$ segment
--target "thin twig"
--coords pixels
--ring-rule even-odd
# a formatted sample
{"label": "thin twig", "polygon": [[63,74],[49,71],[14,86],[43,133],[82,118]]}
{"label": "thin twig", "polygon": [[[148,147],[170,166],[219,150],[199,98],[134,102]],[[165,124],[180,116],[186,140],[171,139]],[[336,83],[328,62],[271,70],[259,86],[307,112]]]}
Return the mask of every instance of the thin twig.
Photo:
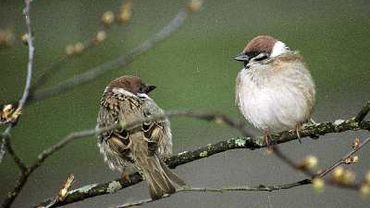
{"label": "thin twig", "polygon": [[[27,72],[26,81],[23,93],[18,103],[17,112],[21,112],[28,98],[31,85],[32,77],[34,50],[32,33],[31,20],[30,14],[31,6],[31,1],[33,0],[25,0],[25,7],[24,12],[27,29],[27,35],[28,53],[28,57]],[[10,124],[3,133],[2,136],[2,143],[0,147],[0,163],[1,163],[5,154],[5,148],[7,141],[5,140],[10,139],[10,135],[11,129],[15,126],[12,124]]]}
{"label": "thin twig", "polygon": [[[339,166],[346,163],[345,161],[352,156],[362,148],[368,143],[370,142],[370,138],[367,138],[367,139],[344,156],[336,162],[326,169],[315,174],[310,170],[306,168],[303,168],[297,163],[285,155],[277,146],[273,146],[273,152],[277,157],[290,166],[295,169],[302,172],[311,178],[309,179],[311,184],[314,178],[322,178]],[[361,186],[361,184],[349,183],[337,183],[336,181],[330,180],[325,180],[325,183],[342,188],[353,190],[358,190]]]}
{"label": "thin twig", "polygon": [[254,191],[263,192],[271,192],[279,190],[290,189],[299,186],[306,185],[311,183],[311,179],[305,179],[297,182],[285,184],[273,185],[265,185],[251,186],[253,187],[247,186],[227,187],[220,188],[216,188],[202,187],[203,188],[188,187],[181,190],[178,192],[217,192],[215,193],[233,192],[237,191],[244,192],[256,192]]}
{"label": "thin twig", "polygon": [[332,171],[337,167],[345,163],[346,159],[350,158],[352,156],[362,148],[368,143],[370,142],[370,137],[364,141],[357,147],[355,148],[340,159],[337,161],[332,165],[331,166],[320,173],[319,172],[318,177],[323,177],[325,176]]}
{"label": "thin twig", "polygon": [[146,52],[154,47],[160,42],[164,40],[170,36],[174,32],[181,27],[189,15],[186,9],[181,9],[179,13],[163,28],[157,33],[152,36],[127,54],[119,57],[115,59],[93,68],[84,73],[80,74],[69,79],[61,82],[49,88],[37,91],[29,98],[33,101],[39,101],[65,92],[79,85],[84,84],[93,80],[99,77],[103,74],[115,68],[125,66],[132,62],[136,58],[140,55]]}
{"label": "thin twig", "polygon": [[11,144],[11,140],[8,138],[6,138],[5,141],[5,146],[8,152],[11,156],[13,159],[13,160],[17,165],[21,172],[23,173],[27,171],[27,167],[23,160],[16,154]]}
{"label": "thin twig", "polygon": [[24,90],[22,97],[19,102],[18,108],[22,110],[28,98],[31,85],[32,77],[32,72],[34,53],[33,38],[32,34],[31,19],[30,15],[31,5],[32,0],[25,0],[26,8],[25,6],[24,12],[26,21],[27,29],[27,33],[28,55],[27,74],[26,84]]}
{"label": "thin twig", "polygon": [[[286,184],[274,185],[260,185],[252,187],[248,186],[228,187],[217,188],[201,187],[200,188],[194,187],[186,187],[178,190],[176,193],[183,192],[211,192],[215,193],[234,192],[271,192],[281,190],[289,189],[305,185],[310,184],[313,182],[309,179],[305,179],[295,182]],[[141,200],[134,202],[127,203],[120,205],[116,206],[116,208],[126,208],[130,207],[137,206],[153,202],[159,200],[153,200],[149,198],[147,199]],[[169,197],[171,195],[165,195],[162,199]]]}
{"label": "thin twig", "polygon": [[9,208],[12,204],[16,198],[19,194],[23,187],[26,183],[28,179],[29,175],[29,172],[24,172],[26,173],[21,173],[21,174],[16,183],[12,191],[8,193],[7,197],[4,200],[1,205],[2,208]]}
{"label": "thin twig", "polygon": [[38,156],[36,161],[31,165],[30,170],[33,171],[39,167],[47,158],[56,152],[64,147],[72,141],[75,140],[87,137],[117,128],[120,125],[113,125],[104,128],[96,129],[89,129],[81,131],[71,133],[54,145],[42,151]]}

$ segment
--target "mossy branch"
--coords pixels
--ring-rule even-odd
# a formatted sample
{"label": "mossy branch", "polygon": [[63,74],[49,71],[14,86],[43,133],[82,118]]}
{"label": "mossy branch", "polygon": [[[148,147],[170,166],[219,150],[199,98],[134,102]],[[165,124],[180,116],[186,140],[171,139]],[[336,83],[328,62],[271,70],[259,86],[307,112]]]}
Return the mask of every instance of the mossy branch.
{"label": "mossy branch", "polygon": [[[267,147],[262,136],[256,137],[240,137],[232,138],[215,143],[196,148],[193,150],[185,151],[173,156],[166,161],[167,165],[172,168],[204,158],[206,158],[219,153],[235,149],[248,149],[253,150]],[[130,183],[122,179],[118,179],[104,183],[87,185],[74,190],[71,190],[63,202],[56,203],[52,207],[57,207],[91,198],[96,196],[108,194],[120,190],[138,183],[142,181],[142,179],[139,173],[130,174]],[[339,119],[331,122],[327,122],[305,125],[299,132],[301,138],[306,138],[310,137],[315,138],[319,138],[320,136],[332,133],[339,133],[349,131],[365,130],[370,131],[370,121],[366,120],[359,122],[354,118],[349,118],[351,119],[343,120]],[[289,142],[298,139],[295,131],[288,131],[272,135],[272,140],[277,142],[277,144]],[[45,200],[37,206],[41,206],[50,203],[50,199]],[[365,109],[369,103],[364,107]]]}

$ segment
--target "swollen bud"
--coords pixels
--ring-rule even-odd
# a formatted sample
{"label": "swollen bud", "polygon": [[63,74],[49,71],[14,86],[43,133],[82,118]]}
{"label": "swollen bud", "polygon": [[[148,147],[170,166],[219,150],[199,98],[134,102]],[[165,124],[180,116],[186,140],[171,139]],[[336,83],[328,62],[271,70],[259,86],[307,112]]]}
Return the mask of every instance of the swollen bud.
{"label": "swollen bud", "polygon": [[114,13],[111,11],[107,11],[102,15],[101,19],[102,23],[106,26],[108,26],[114,22]]}
{"label": "swollen bud", "polygon": [[316,177],[316,179],[315,177],[312,181],[313,187],[315,192],[320,193],[324,191],[324,186],[325,184],[323,179],[321,178]]}

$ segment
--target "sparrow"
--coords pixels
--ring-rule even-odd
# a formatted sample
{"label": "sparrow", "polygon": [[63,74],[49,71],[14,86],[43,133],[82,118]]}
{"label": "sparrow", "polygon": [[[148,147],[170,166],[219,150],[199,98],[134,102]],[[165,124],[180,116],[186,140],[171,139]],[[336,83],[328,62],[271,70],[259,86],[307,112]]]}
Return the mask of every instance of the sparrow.
{"label": "sparrow", "polygon": [[237,61],[243,62],[243,68],[238,74],[236,81],[236,103],[244,117],[253,125],[264,132],[265,143],[269,146],[269,138],[271,132],[275,133],[290,130],[295,130],[299,139],[299,130],[302,125],[310,119],[313,112],[315,101],[315,84],[304,62],[303,58],[297,51],[293,51],[284,43],[270,36],[265,35],[261,35],[252,39],[245,47],[241,53],[234,58]]}
{"label": "sparrow", "polygon": [[[98,134],[98,146],[106,161],[111,169],[119,171],[126,180],[129,180],[129,174],[136,170],[141,174],[146,181],[149,187],[149,192],[152,199],[159,199],[165,194],[170,194],[176,192],[176,188],[181,187],[185,185],[184,181],[181,179],[166,166],[163,160],[172,154],[172,136],[169,119],[147,121],[135,128],[127,130],[123,128],[119,128]],[[100,109],[97,119],[97,128],[102,128],[112,126],[116,124],[128,124],[140,120],[147,120],[156,115],[163,114],[163,110],[149,97],[149,93],[155,89],[155,86],[145,84],[139,77],[127,75],[117,78],[109,83],[104,92],[100,102]]]}

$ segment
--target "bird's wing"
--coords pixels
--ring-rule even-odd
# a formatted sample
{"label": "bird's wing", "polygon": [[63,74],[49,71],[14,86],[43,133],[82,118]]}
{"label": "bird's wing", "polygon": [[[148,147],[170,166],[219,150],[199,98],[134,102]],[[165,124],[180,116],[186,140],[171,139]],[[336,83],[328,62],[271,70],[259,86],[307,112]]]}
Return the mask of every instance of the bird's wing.
{"label": "bird's wing", "polygon": [[[119,123],[124,124],[128,124],[130,120],[130,122],[135,121],[143,117],[140,113],[140,101],[131,97],[125,96],[121,96],[117,97],[112,97],[105,99],[101,102],[100,110],[98,116],[97,123],[97,127],[100,128],[109,127]],[[131,131],[128,131],[122,128],[118,128],[101,133],[98,137],[100,143],[106,142],[113,151],[118,154],[124,159],[128,161],[133,162],[130,148],[132,141],[130,141],[130,135],[135,129]]]}
{"label": "bird's wing", "polygon": [[[144,137],[148,142],[149,154],[153,154],[158,151],[160,156],[168,156],[172,154],[172,135],[170,129],[170,125],[169,120],[165,118],[166,119],[153,120],[143,123],[142,128],[143,133],[144,131]],[[153,100],[149,99],[145,101],[144,108],[144,118],[151,118],[159,115],[163,115],[163,110],[157,106]]]}
{"label": "bird's wing", "polygon": [[[99,139],[101,142],[106,141],[114,151],[122,153],[122,156],[127,156],[131,159],[131,151],[132,139],[144,139],[148,146],[148,154],[151,155],[157,152],[161,156],[166,156],[172,154],[172,138],[169,121],[166,119],[156,120],[145,122],[137,128],[128,130],[122,129],[116,129],[100,134]],[[115,124],[122,123],[127,124],[131,122],[140,120],[163,114],[163,111],[158,107],[154,101],[149,98],[142,99],[138,97],[126,96],[119,96],[106,99],[101,103],[101,107],[98,118],[98,128],[107,127]]]}

